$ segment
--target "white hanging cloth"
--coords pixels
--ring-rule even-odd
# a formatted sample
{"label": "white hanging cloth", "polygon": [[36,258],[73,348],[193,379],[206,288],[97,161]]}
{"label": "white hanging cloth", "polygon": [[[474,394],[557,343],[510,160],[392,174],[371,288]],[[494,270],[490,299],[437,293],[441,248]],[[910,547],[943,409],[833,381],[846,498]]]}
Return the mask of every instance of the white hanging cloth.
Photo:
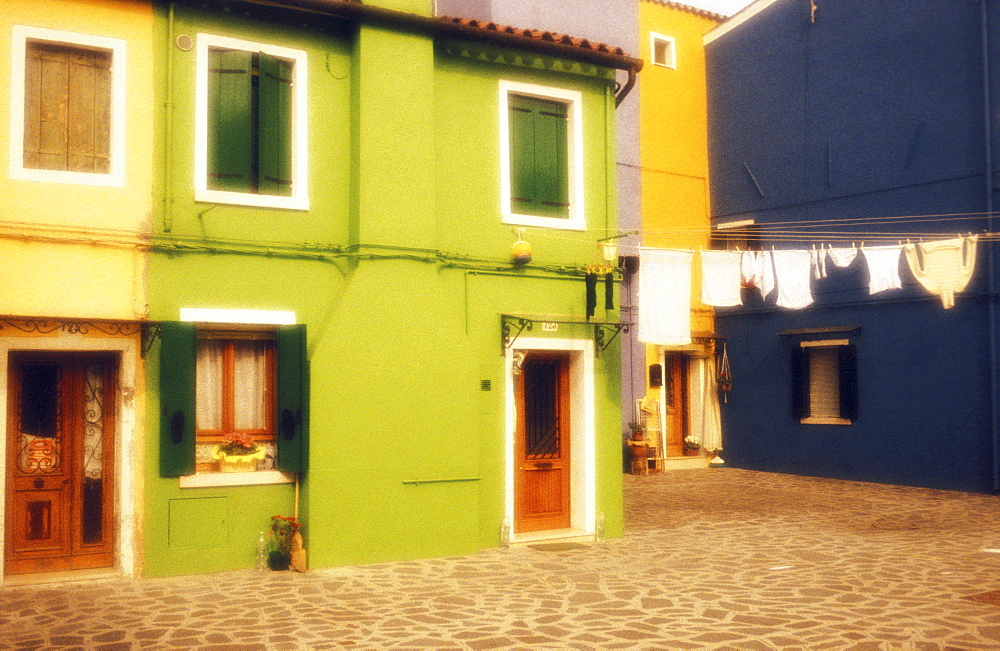
{"label": "white hanging cloth", "polygon": [[814,244],[810,251],[811,259],[811,263],[813,270],[813,276],[817,279],[827,278],[826,261],[826,254],[821,243],[819,251],[816,249]]}
{"label": "white hanging cloth", "polygon": [[848,267],[854,260],[857,254],[857,250],[855,247],[847,248],[834,248],[831,246],[826,252],[828,257],[836,267],[844,268]]}
{"label": "white hanging cloth", "polygon": [[702,266],[702,293],[701,300],[705,305],[716,306],[734,306],[742,304],[741,291],[741,264],[742,254],[738,251],[712,250],[702,250],[700,254]]}
{"label": "white hanging cloth", "polygon": [[978,236],[973,236],[968,238],[956,238],[914,245],[908,242],[904,247],[907,261],[914,276],[931,293],[940,296],[945,310],[955,305],[954,294],[964,290],[971,278],[974,269]]}
{"label": "white hanging cloth", "polygon": [[777,305],[783,307],[797,309],[810,305],[813,301],[810,284],[812,267],[811,268],[812,257],[809,250],[784,250],[771,252],[778,291]]}
{"label": "white hanging cloth", "polygon": [[644,343],[658,345],[690,345],[691,315],[692,251],[640,248],[638,320],[638,340]]}
{"label": "white hanging cloth", "polygon": [[898,271],[900,257],[903,245],[878,246],[866,247],[862,244],[861,251],[867,263],[869,271],[869,294],[873,294],[887,290],[901,288],[901,282]]}
{"label": "white hanging cloth", "polygon": [[690,413],[690,440],[698,445],[710,455],[715,456],[722,448],[722,435],[720,407],[716,374],[716,362],[713,356],[703,359],[692,359],[691,380],[689,387]]}

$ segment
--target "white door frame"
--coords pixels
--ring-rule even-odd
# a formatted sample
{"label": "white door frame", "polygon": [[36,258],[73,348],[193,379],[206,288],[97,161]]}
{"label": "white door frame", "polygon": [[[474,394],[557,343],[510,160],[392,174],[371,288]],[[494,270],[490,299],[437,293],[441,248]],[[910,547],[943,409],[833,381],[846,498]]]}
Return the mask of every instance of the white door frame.
{"label": "white door frame", "polygon": [[570,353],[570,494],[571,528],[578,534],[596,534],[596,469],[594,343],[590,339],[520,338],[505,353],[505,371],[504,375],[506,416],[505,421],[505,521],[510,525],[511,541],[544,538],[545,532],[514,533],[515,505],[515,460],[516,424],[515,379],[513,370],[515,353],[535,351],[565,351]]}

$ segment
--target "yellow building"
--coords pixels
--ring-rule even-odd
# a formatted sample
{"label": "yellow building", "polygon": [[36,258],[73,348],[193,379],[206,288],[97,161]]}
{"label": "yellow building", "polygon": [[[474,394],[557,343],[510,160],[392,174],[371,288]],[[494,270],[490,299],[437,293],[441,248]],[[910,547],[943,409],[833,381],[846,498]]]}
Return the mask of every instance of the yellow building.
{"label": "yellow building", "polygon": [[[725,17],[670,0],[638,0],[639,42],[645,64],[639,86],[642,241],[644,247],[696,250],[710,246],[706,84],[702,36],[722,21]],[[695,259],[692,282],[691,333],[693,344],[682,346],[646,346],[646,395],[636,403],[636,419],[646,424],[650,456],[657,460],[649,466],[658,468],[708,465],[714,446],[707,436],[714,427],[710,403],[714,394],[715,375],[712,310],[701,304],[699,266]]]}
{"label": "yellow building", "polygon": [[151,2],[114,0],[6,0],[0,4],[0,104],[10,112],[0,120],[0,149],[5,159],[0,184],[0,396],[7,415],[0,422],[3,433],[4,498],[0,503],[4,552],[3,578],[34,572],[91,568],[135,574],[139,564],[141,469],[143,379],[140,364],[146,307],[145,258],[152,204],[154,92]]}

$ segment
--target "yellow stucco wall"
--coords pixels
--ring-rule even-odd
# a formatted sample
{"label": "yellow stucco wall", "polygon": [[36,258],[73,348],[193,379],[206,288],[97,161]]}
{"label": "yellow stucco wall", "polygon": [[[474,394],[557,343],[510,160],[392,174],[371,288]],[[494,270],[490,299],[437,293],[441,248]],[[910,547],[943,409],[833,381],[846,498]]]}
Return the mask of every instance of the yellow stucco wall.
{"label": "yellow stucco wall", "polygon": [[[640,107],[640,156],[642,171],[642,225],[644,246],[693,249],[708,248],[710,219],[708,180],[707,109],[703,34],[717,25],[717,21],[700,13],[662,4],[653,0],[639,0],[639,41],[644,64],[639,91]],[[651,33],[674,38],[676,51],[676,69],[653,64]],[[711,312],[697,300],[700,295],[699,264],[694,264],[692,331],[709,331],[713,330]]]}
{"label": "yellow stucco wall", "polygon": [[19,25],[125,40],[125,159],[123,185],[112,187],[11,178],[11,118],[6,110],[0,122],[0,195],[3,199],[0,224],[0,315],[20,315],[130,319],[140,316],[145,307],[145,237],[152,208],[154,100],[153,55],[153,13],[149,2],[117,0],[4,0],[0,5],[0,106],[11,107],[13,27]]}

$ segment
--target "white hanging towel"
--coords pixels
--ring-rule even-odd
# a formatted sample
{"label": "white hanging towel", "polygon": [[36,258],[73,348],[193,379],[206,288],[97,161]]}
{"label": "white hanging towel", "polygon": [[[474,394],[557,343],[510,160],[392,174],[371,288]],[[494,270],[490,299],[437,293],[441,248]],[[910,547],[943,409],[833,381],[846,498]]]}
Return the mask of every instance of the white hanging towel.
{"label": "white hanging towel", "polygon": [[758,255],[760,270],[760,280],[759,287],[763,298],[765,298],[776,288],[776,280],[773,261],[772,252],[768,251],[760,251]]}
{"label": "white hanging towel", "polygon": [[713,250],[705,250],[700,252],[702,267],[702,304],[714,306],[734,306],[742,304],[741,291],[741,252],[735,251]]}
{"label": "white hanging towel", "polygon": [[638,340],[644,343],[659,345],[686,345],[691,343],[690,331],[691,323],[691,293],[692,251],[640,248],[638,324]]}
{"label": "white hanging towel", "polygon": [[810,285],[812,269],[812,256],[809,250],[784,250],[771,252],[778,292],[777,305],[783,307],[796,309],[806,307],[813,302]]}
{"label": "white hanging towel", "polygon": [[[915,245],[907,243],[904,248],[907,261],[914,276],[931,294],[940,295],[945,310],[955,305],[954,294],[965,289],[972,275],[974,269],[978,236],[973,236],[968,238],[957,238]],[[920,256],[916,253],[919,246]]]}
{"label": "white hanging towel", "polygon": [[742,286],[751,287],[756,287],[760,289],[762,297],[766,297],[775,287],[773,268],[770,252],[760,251],[743,251],[741,260]]}
{"label": "white hanging towel", "polygon": [[848,267],[854,260],[857,254],[857,249],[853,246],[850,248],[834,248],[831,246],[827,251],[827,255],[834,264],[836,266],[842,268]]}
{"label": "white hanging towel", "polygon": [[866,247],[862,244],[861,251],[865,258],[869,271],[869,293],[873,294],[892,289],[901,288],[901,282],[898,271],[900,257],[903,245],[878,246]]}

